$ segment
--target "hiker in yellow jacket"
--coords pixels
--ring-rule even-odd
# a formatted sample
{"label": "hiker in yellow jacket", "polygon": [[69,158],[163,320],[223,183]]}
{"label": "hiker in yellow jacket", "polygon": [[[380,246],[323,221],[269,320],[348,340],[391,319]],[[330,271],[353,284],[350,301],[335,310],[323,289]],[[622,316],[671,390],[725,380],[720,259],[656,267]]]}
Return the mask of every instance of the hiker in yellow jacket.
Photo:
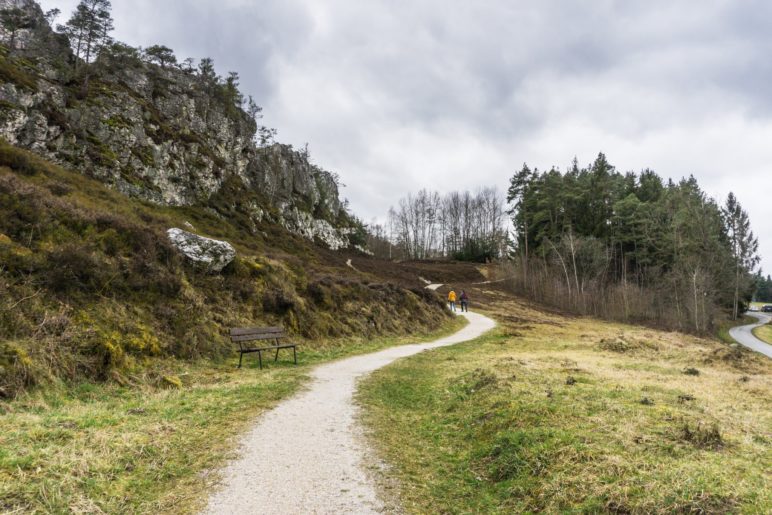
{"label": "hiker in yellow jacket", "polygon": [[450,309],[454,312],[456,311],[456,295],[455,291],[451,289],[451,290],[448,295],[448,300]]}

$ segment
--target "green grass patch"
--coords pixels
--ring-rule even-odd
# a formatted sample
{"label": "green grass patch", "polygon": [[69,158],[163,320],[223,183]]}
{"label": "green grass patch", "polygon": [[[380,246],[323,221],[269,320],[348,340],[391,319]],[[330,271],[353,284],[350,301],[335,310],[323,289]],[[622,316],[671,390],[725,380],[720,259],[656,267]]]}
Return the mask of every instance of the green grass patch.
{"label": "green grass patch", "polygon": [[14,84],[18,87],[34,93],[38,91],[37,79],[30,70],[26,63],[9,57],[4,55],[0,55],[0,81]]}
{"label": "green grass patch", "polygon": [[772,345],[772,325],[767,324],[753,330],[753,334],[758,338],[766,343]]}
{"label": "green grass patch", "polygon": [[[721,358],[722,344],[689,336],[584,319],[564,321],[562,325],[532,323],[531,329],[518,329],[519,336],[508,336],[513,328],[505,324],[496,331],[475,341],[410,357],[373,373],[361,383],[359,397],[373,443],[392,468],[401,505],[408,513],[768,513],[772,508],[769,481],[772,416],[768,362],[752,357],[742,365]],[[597,343],[613,337],[627,341],[645,340],[656,344],[636,351],[606,351]],[[700,370],[700,376],[681,373],[692,365]],[[512,313],[517,307],[501,311]]]}
{"label": "green grass patch", "polygon": [[414,336],[331,342],[326,350],[299,349],[300,366],[296,367],[286,362],[268,363],[263,371],[257,369],[257,362],[246,357],[244,369],[235,369],[236,358],[220,363],[204,361],[188,364],[170,361],[163,367],[156,369],[140,388],[98,383],[82,383],[32,392],[0,406],[0,507],[3,511],[31,513],[170,513],[191,512],[202,507],[209,489],[217,479],[217,468],[233,455],[238,435],[261,413],[296,392],[306,379],[311,366],[322,362],[396,345],[434,339],[456,331],[465,324],[465,320],[455,318],[439,331]]}

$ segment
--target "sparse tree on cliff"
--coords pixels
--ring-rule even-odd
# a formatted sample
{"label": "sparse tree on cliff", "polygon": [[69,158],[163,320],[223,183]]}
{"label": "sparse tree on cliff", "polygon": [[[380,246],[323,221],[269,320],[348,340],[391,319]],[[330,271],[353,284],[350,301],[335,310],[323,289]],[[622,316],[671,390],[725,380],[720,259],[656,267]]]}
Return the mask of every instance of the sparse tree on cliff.
{"label": "sparse tree on cliff", "polygon": [[34,21],[28,13],[22,9],[17,7],[0,10],[0,21],[5,31],[9,33],[9,47],[11,51],[15,50],[16,44],[16,39],[19,31],[33,27]]}
{"label": "sparse tree on cliff", "polygon": [[164,69],[170,65],[174,65],[177,63],[177,59],[172,49],[163,45],[153,45],[144,50],[145,57],[152,62],[158,63]]}
{"label": "sparse tree on cliff", "polygon": [[212,58],[207,57],[201,59],[198,66],[199,76],[206,82],[215,82],[217,79],[217,75],[214,66],[214,62]]}
{"label": "sparse tree on cliff", "polygon": [[44,17],[49,24],[52,25],[55,21],[57,17],[61,14],[61,10],[57,8],[55,8],[48,11],[44,14]]}
{"label": "sparse tree on cliff", "polygon": [[60,30],[69,37],[71,45],[77,57],[83,59],[87,64],[92,62],[103,48],[113,42],[110,33],[114,30],[113,19],[110,13],[112,7],[110,0],[82,0],[67,23],[63,26],[59,26]]}
{"label": "sparse tree on cliff", "polygon": [[189,57],[182,61],[181,68],[184,72],[191,74],[195,71],[195,59],[190,57]]}
{"label": "sparse tree on cliff", "polygon": [[240,78],[238,73],[231,71],[225,81],[223,90],[225,95],[226,101],[237,107],[241,107],[244,102],[244,98],[239,89],[239,84]]}

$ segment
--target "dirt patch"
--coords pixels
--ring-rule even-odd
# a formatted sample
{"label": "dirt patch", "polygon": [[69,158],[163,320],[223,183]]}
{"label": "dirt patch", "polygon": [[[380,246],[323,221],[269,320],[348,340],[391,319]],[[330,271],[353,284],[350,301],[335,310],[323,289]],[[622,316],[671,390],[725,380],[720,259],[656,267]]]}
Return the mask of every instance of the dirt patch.
{"label": "dirt patch", "polygon": [[730,346],[722,345],[711,353],[703,360],[707,365],[716,362],[727,364],[738,370],[745,372],[755,372],[764,370],[762,364],[764,360],[769,359],[764,356],[739,346]]}
{"label": "dirt patch", "polygon": [[622,334],[615,337],[603,338],[597,343],[600,350],[618,353],[627,353],[641,351],[652,351],[656,352],[660,350],[660,345],[646,340]]}
{"label": "dirt patch", "polygon": [[498,383],[498,377],[491,371],[479,368],[458,378],[456,382],[456,386],[464,396],[473,394],[489,388],[495,388]]}
{"label": "dirt patch", "polygon": [[713,423],[681,421],[676,429],[676,437],[677,439],[690,444],[697,448],[701,449],[718,450],[725,446],[725,442],[721,433],[718,423],[713,421]]}

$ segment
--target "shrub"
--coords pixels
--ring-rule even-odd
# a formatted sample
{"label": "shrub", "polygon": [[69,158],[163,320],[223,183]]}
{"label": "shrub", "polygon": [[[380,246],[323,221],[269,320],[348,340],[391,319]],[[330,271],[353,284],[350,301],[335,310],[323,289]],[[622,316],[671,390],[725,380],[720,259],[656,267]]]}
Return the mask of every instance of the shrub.
{"label": "shrub", "polygon": [[0,165],[5,166],[17,172],[27,175],[34,175],[38,170],[36,159],[30,154],[0,142]]}
{"label": "shrub", "polygon": [[307,293],[316,305],[322,307],[330,307],[334,305],[334,303],[331,297],[330,285],[328,280],[321,279],[308,284]]}
{"label": "shrub", "polygon": [[35,77],[26,71],[13,60],[5,56],[0,56],[0,79],[4,82],[12,83],[24,89],[34,92],[38,91],[37,81]]}
{"label": "shrub", "polygon": [[74,244],[70,244],[57,248],[48,254],[46,264],[47,268],[45,278],[46,283],[51,290],[61,293],[77,290],[84,292],[93,292],[102,288],[107,280],[105,267],[87,250],[82,246]]}
{"label": "shrub", "polygon": [[180,389],[183,385],[181,380],[178,376],[174,375],[168,376],[163,376],[161,380],[161,385],[167,388],[176,389]]}
{"label": "shrub", "polygon": [[36,375],[34,371],[34,364],[32,360],[24,349],[14,342],[0,342],[0,397],[8,398],[13,396],[24,388],[34,385],[37,381]]}
{"label": "shrub", "polygon": [[294,294],[283,288],[273,287],[263,293],[262,302],[263,310],[269,313],[273,313],[282,315],[287,313],[290,310],[296,307],[297,302],[297,298]]}

